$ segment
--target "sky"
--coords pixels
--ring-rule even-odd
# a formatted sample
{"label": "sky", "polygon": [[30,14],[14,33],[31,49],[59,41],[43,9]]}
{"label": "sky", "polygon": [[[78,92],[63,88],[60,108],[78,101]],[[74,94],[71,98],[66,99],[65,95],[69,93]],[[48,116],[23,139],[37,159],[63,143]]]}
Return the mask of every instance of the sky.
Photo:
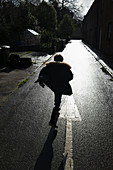
{"label": "sky", "polygon": [[89,9],[94,1],[95,0],[79,0],[80,4],[84,5],[83,6],[83,11],[82,9],[83,13],[81,14],[86,15]]}

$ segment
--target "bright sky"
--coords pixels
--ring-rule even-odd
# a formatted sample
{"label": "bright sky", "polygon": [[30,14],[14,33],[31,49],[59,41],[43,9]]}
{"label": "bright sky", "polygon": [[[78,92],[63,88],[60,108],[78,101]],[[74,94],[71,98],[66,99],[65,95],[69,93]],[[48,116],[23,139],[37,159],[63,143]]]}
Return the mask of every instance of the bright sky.
{"label": "bright sky", "polygon": [[79,1],[83,6],[83,15],[86,15],[89,9],[94,1],[95,0],[79,0]]}

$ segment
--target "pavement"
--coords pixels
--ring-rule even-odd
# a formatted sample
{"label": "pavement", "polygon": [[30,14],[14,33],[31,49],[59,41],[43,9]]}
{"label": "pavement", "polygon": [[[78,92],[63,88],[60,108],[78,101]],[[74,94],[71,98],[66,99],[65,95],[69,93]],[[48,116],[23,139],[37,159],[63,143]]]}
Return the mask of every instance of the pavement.
{"label": "pavement", "polygon": [[107,56],[98,50],[87,44],[85,44],[83,43],[84,46],[94,57],[102,66],[102,70],[107,74],[109,74],[113,79],[113,56],[109,57],[111,56]]}
{"label": "pavement", "polygon": [[[28,78],[34,74],[38,68],[42,66],[44,62],[48,61],[52,56],[46,54],[41,52],[20,52],[16,54],[18,54],[21,56],[19,57],[24,57],[31,58],[33,63],[30,67],[21,69],[16,69],[12,70],[8,68],[4,68],[0,69],[0,107],[17,89],[18,91],[18,84],[22,81]],[[103,71],[111,76],[111,80],[113,80],[113,57],[108,59],[108,57],[107,57],[97,50],[90,47],[83,43],[84,47],[89,51],[102,66]]]}
{"label": "pavement", "polygon": [[31,58],[32,62],[32,65],[30,67],[26,68],[16,69],[12,69],[5,67],[1,69],[0,70],[0,107],[6,100],[7,102],[7,100],[10,96],[11,95],[17,90],[19,89],[18,84],[24,80],[25,80],[34,74],[38,68],[42,66],[44,62],[48,61],[51,57],[51,56],[45,53],[39,52],[18,52],[20,53],[15,53],[18,54],[22,58]]}

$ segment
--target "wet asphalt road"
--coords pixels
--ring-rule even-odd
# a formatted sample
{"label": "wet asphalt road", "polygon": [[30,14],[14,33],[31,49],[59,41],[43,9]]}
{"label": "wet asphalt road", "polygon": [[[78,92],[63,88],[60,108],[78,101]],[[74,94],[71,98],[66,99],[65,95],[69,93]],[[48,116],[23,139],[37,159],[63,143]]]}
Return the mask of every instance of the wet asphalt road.
{"label": "wet asphalt road", "polygon": [[[75,43],[68,45],[68,51],[65,49],[63,53],[64,55],[66,54],[70,57],[67,57],[67,61],[69,61],[73,68],[75,77],[72,84],[74,91],[74,96],[75,102],[77,106],[82,119],[82,122],[74,122],[74,120],[72,124],[73,140],[73,151],[74,169],[81,170],[113,170],[113,83],[110,76],[105,74],[102,70],[102,66],[93,58],[89,52],[85,50],[81,43],[75,42]],[[71,54],[71,48],[74,50]],[[68,58],[71,57],[71,59]]]}
{"label": "wet asphalt road", "polygon": [[[54,104],[53,99],[54,97],[52,92],[46,87],[43,90],[39,85],[34,83],[40,70],[38,69],[37,71],[24,86],[11,96],[7,102],[0,108],[0,170],[33,170],[35,166],[35,170],[63,170],[64,161],[63,158],[64,149],[66,141],[66,128],[67,130],[66,121],[67,117],[60,117],[58,121],[58,130],[56,131],[47,125],[48,124]],[[81,120],[75,120],[72,116],[72,158],[74,165],[73,170],[113,170],[113,108],[113,81],[110,81],[111,77],[103,72],[101,68],[102,67],[87,50],[81,42],[82,41],[73,41],[69,43],[61,54],[64,56],[64,61],[68,63],[72,66],[72,71],[74,75],[74,78],[71,83],[73,90],[73,99],[78,109]],[[64,102],[62,99],[62,106]],[[73,112],[73,107],[71,112]]]}

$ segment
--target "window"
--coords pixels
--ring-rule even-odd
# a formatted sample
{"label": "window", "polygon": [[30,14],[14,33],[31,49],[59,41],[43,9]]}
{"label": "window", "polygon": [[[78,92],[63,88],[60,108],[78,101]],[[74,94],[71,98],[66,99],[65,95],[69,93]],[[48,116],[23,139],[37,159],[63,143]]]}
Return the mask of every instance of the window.
{"label": "window", "polygon": [[107,40],[110,40],[111,36],[111,29],[112,31],[111,27],[112,29],[112,24],[110,22],[108,25],[108,31],[107,36]]}

